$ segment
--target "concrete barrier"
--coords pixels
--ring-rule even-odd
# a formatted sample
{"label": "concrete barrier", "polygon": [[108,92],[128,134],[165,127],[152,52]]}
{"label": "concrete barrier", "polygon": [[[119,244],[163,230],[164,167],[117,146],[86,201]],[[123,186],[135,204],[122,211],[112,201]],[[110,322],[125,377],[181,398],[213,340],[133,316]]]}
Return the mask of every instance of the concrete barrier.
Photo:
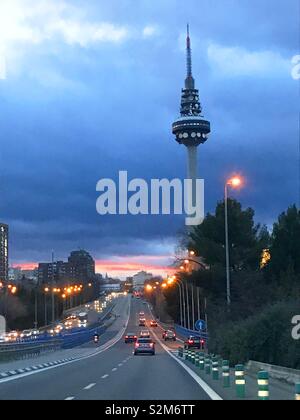
{"label": "concrete barrier", "polygon": [[256,375],[258,371],[263,371],[268,372],[270,378],[281,380],[294,385],[300,382],[300,371],[288,368],[272,365],[254,361],[249,361],[246,367],[247,371],[254,373]]}

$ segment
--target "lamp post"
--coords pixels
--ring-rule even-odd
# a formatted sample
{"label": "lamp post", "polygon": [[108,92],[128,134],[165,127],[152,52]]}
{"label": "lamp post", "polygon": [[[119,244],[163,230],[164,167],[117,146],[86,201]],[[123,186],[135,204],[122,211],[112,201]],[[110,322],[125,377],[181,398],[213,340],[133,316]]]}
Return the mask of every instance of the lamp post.
{"label": "lamp post", "polygon": [[186,309],[185,300],[184,287],[183,282],[175,277],[174,280],[177,285],[178,285],[180,294],[180,317],[181,325],[182,327],[186,327]]}
{"label": "lamp post", "polygon": [[200,289],[201,288],[197,287],[197,306],[198,316],[198,320],[202,319],[201,318],[200,300]]}
{"label": "lamp post", "polygon": [[54,325],[55,321],[55,300],[54,283],[54,251],[52,251],[52,322]]}
{"label": "lamp post", "polygon": [[227,297],[227,304],[229,308],[231,304],[231,288],[230,267],[230,260],[229,239],[229,235],[228,212],[228,189],[229,187],[234,188],[239,188],[242,184],[242,180],[238,177],[234,177],[230,179],[225,183],[225,237],[225,241],[226,263],[226,275]]}
{"label": "lamp post", "polygon": [[48,316],[47,299],[47,294],[48,294],[50,290],[47,286],[44,290],[44,322],[46,327],[48,324]]}
{"label": "lamp post", "polygon": [[8,306],[8,298],[9,294],[14,295],[17,293],[17,287],[13,285],[10,284],[6,285],[1,281],[0,282],[0,291],[4,289],[5,291],[4,304],[4,308],[3,310],[5,319],[7,318]]}
{"label": "lamp post", "polygon": [[194,284],[192,284],[192,297],[191,295],[192,299],[192,328],[194,331],[195,327],[195,305],[194,288]]}
{"label": "lamp post", "polygon": [[187,328],[190,329],[190,307],[189,290],[189,286],[187,281],[186,284],[186,295],[187,309],[186,307],[187,311]]}
{"label": "lamp post", "polygon": [[35,288],[35,316],[34,327],[36,331],[38,327],[38,285],[39,287],[38,283]]}

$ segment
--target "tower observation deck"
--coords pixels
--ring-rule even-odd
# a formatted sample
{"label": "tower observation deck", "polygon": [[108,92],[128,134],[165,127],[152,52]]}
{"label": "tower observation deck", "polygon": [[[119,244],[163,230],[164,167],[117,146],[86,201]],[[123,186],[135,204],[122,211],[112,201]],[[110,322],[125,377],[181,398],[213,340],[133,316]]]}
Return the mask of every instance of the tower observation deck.
{"label": "tower observation deck", "polygon": [[192,74],[192,63],[191,40],[188,26],[187,39],[187,76],[185,82],[185,87],[182,91],[180,118],[173,123],[172,130],[177,142],[188,147],[192,146],[196,147],[206,142],[211,131],[210,123],[203,118],[199,95],[199,91],[195,86],[195,81]]}

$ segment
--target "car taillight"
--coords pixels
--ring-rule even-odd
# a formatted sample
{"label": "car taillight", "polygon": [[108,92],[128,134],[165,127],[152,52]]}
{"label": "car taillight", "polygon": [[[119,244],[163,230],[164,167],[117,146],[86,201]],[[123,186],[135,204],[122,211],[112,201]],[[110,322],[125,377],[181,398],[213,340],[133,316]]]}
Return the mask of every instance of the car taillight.
{"label": "car taillight", "polygon": [[154,346],[154,344],[152,343],[150,343],[150,347],[153,348]]}
{"label": "car taillight", "polygon": [[126,336],[125,338],[128,339],[130,337]]}
{"label": "car taillight", "polygon": [[137,344],[136,342],[135,347],[138,348],[139,346],[138,342]]}
{"label": "car taillight", "polygon": [[188,340],[190,341],[187,343],[192,344],[195,342],[193,340]]}

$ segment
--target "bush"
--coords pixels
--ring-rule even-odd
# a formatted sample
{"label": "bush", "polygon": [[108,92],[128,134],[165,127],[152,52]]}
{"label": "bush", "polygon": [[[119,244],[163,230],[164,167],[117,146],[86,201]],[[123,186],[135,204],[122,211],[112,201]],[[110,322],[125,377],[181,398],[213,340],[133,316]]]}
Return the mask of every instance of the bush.
{"label": "bush", "polygon": [[243,321],[223,324],[221,328],[211,330],[210,351],[215,353],[221,354],[225,359],[229,359],[232,365],[239,363],[245,363],[250,360],[297,369],[300,369],[300,341],[297,341],[292,338],[292,327],[291,320],[296,314],[300,314],[300,308],[299,303],[293,302],[279,303],[268,307],[258,314]]}

